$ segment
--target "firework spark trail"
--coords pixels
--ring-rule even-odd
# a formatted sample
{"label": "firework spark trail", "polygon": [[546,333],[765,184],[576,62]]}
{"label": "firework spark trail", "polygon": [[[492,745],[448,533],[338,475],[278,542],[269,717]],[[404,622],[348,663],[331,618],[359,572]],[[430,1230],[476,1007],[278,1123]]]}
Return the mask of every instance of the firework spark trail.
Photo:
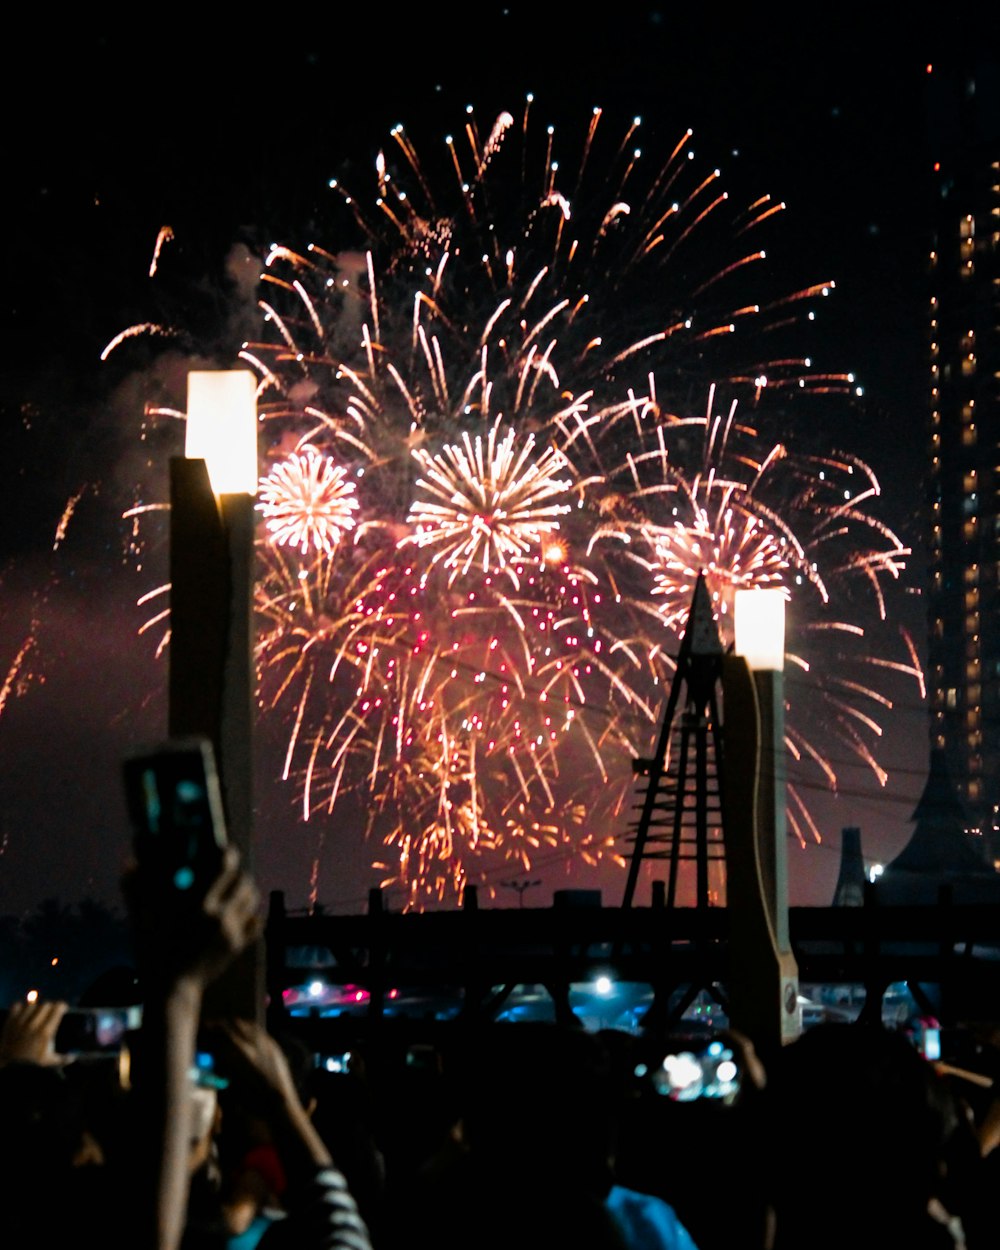
{"label": "firework spark trail", "polygon": [[173,240],[175,236],[172,228],[168,225],[163,225],[158,232],[149,269],[149,277],[152,278],[156,275],[162,250],[165,244]]}
{"label": "firework spark trail", "polygon": [[[34,601],[31,620],[0,687],[0,717],[4,713],[11,699],[25,695],[32,685],[44,683],[45,677],[37,661],[43,649],[45,610],[52,587],[56,584],[56,576],[51,571],[42,591],[36,591],[32,597]],[[88,482],[69,497],[56,524],[51,551],[56,552],[63,543],[79,502],[91,487]]]}
{"label": "firework spark trail", "polygon": [[[429,161],[400,126],[378,157],[370,203],[332,179],[330,186],[363,240],[357,253],[273,247],[265,260],[262,341],[245,344],[239,356],[260,375],[260,415],[271,441],[265,482],[289,500],[282,475],[307,446],[339,468],[335,532],[318,538],[306,492],[287,511],[286,545],[273,533],[261,541],[257,600],[262,705],[289,725],[286,767],[307,819],[361,795],[371,835],[383,843],[386,880],[403,886],[410,907],[459,894],[470,879],[492,886],[497,868],[528,867],[539,848],[591,863],[616,856],[613,829],[632,786],[630,759],[648,753],[694,581],[703,568],[724,623],[736,586],[776,584],[793,594],[792,661],[816,680],[822,659],[809,653],[811,636],[858,638],[838,629],[835,606],[844,586],[863,585],[885,612],[883,585],[897,577],[908,553],[872,510],[878,483],[853,456],[798,452],[794,432],[809,401],[854,393],[853,375],[817,369],[786,337],[833,288],[829,281],[776,290],[767,249],[748,236],[776,228],[779,206],[760,196],[744,210],[732,205],[717,172],[699,173],[688,131],[659,166],[634,147],[638,118],[616,139],[599,109],[589,117],[580,157],[561,162],[555,130],[536,137],[526,105],[520,124],[508,113],[482,129],[470,108],[462,131]],[[831,685],[837,731],[876,774],[871,686]],[[789,709],[789,746],[835,788],[837,775]],[[799,793],[790,795],[789,818],[801,838],[819,833]]]}
{"label": "firework spark trail", "polygon": [[145,335],[151,336],[174,337],[177,332],[168,327],[153,323],[140,323],[127,328],[112,338],[100,354],[100,359],[105,362],[114,351],[129,339]]}
{"label": "firework spark trail", "polygon": [[88,488],[84,486],[69,498],[57,525],[52,550],[56,551],[65,537],[69,524],[74,514],[77,505]]}
{"label": "firework spark trail", "polygon": [[0,688],[0,714],[1,716],[11,695],[23,693],[32,679],[32,675],[26,669],[27,660],[37,650],[39,621],[33,621],[29,632],[22,643],[8,670],[3,684]]}

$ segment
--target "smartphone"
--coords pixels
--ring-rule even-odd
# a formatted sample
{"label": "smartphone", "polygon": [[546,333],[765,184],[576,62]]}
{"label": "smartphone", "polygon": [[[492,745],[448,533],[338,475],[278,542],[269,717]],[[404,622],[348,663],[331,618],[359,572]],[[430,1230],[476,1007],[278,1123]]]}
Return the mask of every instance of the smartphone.
{"label": "smartphone", "polygon": [[434,1045],[424,1044],[414,1044],[409,1046],[406,1052],[405,1062],[408,1067],[436,1073],[440,1071],[440,1057],[438,1049]]}
{"label": "smartphone", "polygon": [[227,1088],[229,1084],[228,1078],[220,1075],[217,1070],[215,1057],[212,1052],[199,1047],[196,1052],[190,1075],[192,1081],[197,1087],[217,1090]]}
{"label": "smartphone", "polygon": [[351,1068],[351,1051],[330,1054],[317,1054],[314,1058],[315,1066],[327,1072],[343,1074],[350,1072]]}
{"label": "smartphone", "polygon": [[941,1049],[941,1037],[940,1028],[932,1025],[922,1025],[919,1031],[918,1047],[925,1058],[930,1061],[935,1062],[940,1060],[942,1056]]}
{"label": "smartphone", "polygon": [[54,1041],[55,1052],[64,1055],[82,1055],[116,1053],[121,1046],[127,1033],[138,1028],[141,1024],[142,1010],[140,1005],[120,1007],[72,1008],[68,1009],[59,1024]]}
{"label": "smartphone", "polygon": [[125,792],[133,832],[136,857],[141,864],[149,865],[167,887],[181,897],[199,897],[216,877],[227,837],[221,789],[211,740],[204,737],[179,737],[126,758],[123,765]]}
{"label": "smartphone", "polygon": [[742,1075],[738,1059],[733,1049],[723,1041],[716,1039],[695,1047],[679,1048],[664,1055],[659,1063],[651,1068],[644,1065],[635,1074],[647,1079],[656,1093],[678,1102],[691,1102],[703,1099],[728,1104],[734,1101],[740,1090]]}

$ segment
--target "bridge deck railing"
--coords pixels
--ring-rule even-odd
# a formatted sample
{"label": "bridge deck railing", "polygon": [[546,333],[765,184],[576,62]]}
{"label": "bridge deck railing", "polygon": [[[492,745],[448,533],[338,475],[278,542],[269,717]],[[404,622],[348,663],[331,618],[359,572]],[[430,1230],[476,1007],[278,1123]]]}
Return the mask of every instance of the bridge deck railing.
{"label": "bridge deck railing", "polygon": [[[289,914],[279,893],[272,896],[266,934],[269,1002],[281,1013],[282,991],[310,975],[302,966],[302,951],[325,952],[325,977],[358,987],[367,998],[369,1024],[382,1018],[387,996],[400,986],[462,990],[468,1013],[487,1015],[502,999],[502,988],[526,984],[546,985],[556,1000],[564,999],[570,985],[605,973],[619,981],[651,984],[662,1007],[684,987],[703,987],[724,996],[729,972],[728,915],[724,908],[557,906],[550,908],[467,908],[423,913],[391,913],[375,905],[364,915]],[[935,905],[879,906],[869,893],[864,906],[828,908],[798,907],[789,910],[789,931],[801,985],[856,985],[864,987],[867,1012],[876,1012],[889,985],[904,981],[929,1008],[928,987],[933,987],[935,1014],[957,1019],[974,1017],[1000,998],[1000,908],[986,904],[953,904],[945,890]]]}

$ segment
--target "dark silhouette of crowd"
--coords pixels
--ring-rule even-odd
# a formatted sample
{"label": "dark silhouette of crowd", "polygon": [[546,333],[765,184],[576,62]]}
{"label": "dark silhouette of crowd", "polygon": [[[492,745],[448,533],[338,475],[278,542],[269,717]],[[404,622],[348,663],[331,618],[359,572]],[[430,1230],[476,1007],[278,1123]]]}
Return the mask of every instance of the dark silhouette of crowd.
{"label": "dark silhouette of crowd", "polygon": [[393,1065],[359,1045],[343,1073],[322,1070],[303,1038],[252,1019],[211,1015],[209,990],[261,933],[259,894],[230,847],[205,893],[182,908],[138,867],[125,880],[142,1017],[110,1055],[96,1059],[59,1053],[66,1003],[41,1001],[13,1003],[0,1030],[0,1247],[42,1249],[66,1242],[176,1250],[393,1250],[397,1247],[613,1247],[631,1250],[821,1250],[832,1246],[983,1249],[1000,1244],[993,1200],[1000,1161],[1000,1109],[991,1084],[1000,1074],[1000,1045],[984,1027],[966,1034],[976,1053],[968,1064],[931,1062],[904,1032],[866,1023],[821,1023],[775,1053],[758,1054],[748,1039],[727,1033],[739,1086],[728,1098],[680,1100],[654,1081],[668,1039],[554,1024],[464,1024],[433,1042],[409,1045]]}

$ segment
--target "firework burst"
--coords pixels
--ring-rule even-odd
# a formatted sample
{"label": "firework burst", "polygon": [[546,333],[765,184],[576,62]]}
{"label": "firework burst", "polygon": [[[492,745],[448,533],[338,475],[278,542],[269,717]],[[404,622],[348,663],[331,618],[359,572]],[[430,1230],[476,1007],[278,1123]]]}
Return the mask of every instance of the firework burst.
{"label": "firework burst", "polygon": [[418,494],[407,517],[415,533],[400,540],[401,548],[412,542],[421,548],[436,548],[431,562],[442,560],[452,582],[476,565],[485,573],[502,571],[518,586],[512,563],[534,555],[536,560],[546,547],[542,538],[558,532],[558,517],[570,511],[569,503],[548,501],[565,496],[572,482],[556,475],[569,466],[560,452],[551,446],[536,458],[533,454],[536,440],[530,434],[517,446],[517,432],[510,428],[501,438],[499,420],[490,430],[486,440],[463,433],[461,446],[446,445],[441,453],[433,456],[421,447],[412,451],[425,475],[414,482]]}
{"label": "firework burst", "polygon": [[258,509],[264,517],[267,530],[273,542],[298,548],[304,556],[312,549],[330,555],[344,534],[352,529],[355,523],[354,514],[358,507],[354,483],[348,479],[346,470],[309,445],[279,464],[260,483]]}
{"label": "firework burst", "polygon": [[[266,259],[260,302],[265,332],[239,354],[259,374],[259,412],[278,459],[264,483],[263,509],[276,528],[262,544],[257,594],[261,706],[288,725],[285,770],[308,820],[352,800],[361,804],[387,880],[405,888],[408,907],[456,896],[473,880],[491,890],[512,865],[620,858],[633,757],[649,754],[695,578],[704,568],[721,618],[737,586],[806,587],[813,615],[794,598],[793,631],[854,629],[831,612],[842,586],[859,579],[884,611],[882,583],[897,576],[906,552],[870,510],[878,487],[862,463],[847,456],[812,457],[794,449],[809,403],[846,402],[855,389],[851,374],[823,372],[791,344],[833,284],[823,281],[777,290],[763,244],[785,207],[764,197],[734,208],[716,171],[699,171],[687,131],[659,163],[641,156],[638,118],[615,135],[596,109],[562,160],[554,132],[530,125],[531,100],[519,120],[504,112],[483,132],[470,109],[460,138],[447,137],[437,161],[426,161],[400,126],[375,163],[373,193],[365,198],[331,181],[346,229],[362,232],[358,251],[273,247]],[[856,683],[838,706],[856,752],[871,762],[873,684]],[[835,773],[794,723],[789,717],[791,745],[833,785]]]}
{"label": "firework burst", "polygon": [[[634,425],[629,453],[607,481],[621,485],[612,495],[614,516],[593,533],[592,550],[609,545],[642,573],[632,609],[668,626],[676,636],[683,632],[698,576],[703,574],[725,646],[733,642],[733,601],[736,590],[756,587],[781,589],[790,601],[786,664],[809,678],[807,689],[791,680],[785,739],[795,761],[813,766],[830,789],[838,789],[838,769],[832,758],[861,760],[883,786],[887,776],[876,760],[875,747],[882,732],[877,718],[892,703],[880,692],[877,671],[890,668],[922,682],[913,647],[906,639],[906,658],[897,660],[873,652],[865,629],[842,613],[865,592],[881,622],[887,618],[884,584],[898,581],[910,552],[870,508],[881,489],[870,468],[851,454],[830,452],[822,456],[795,453],[782,443],[764,444],[757,429],[737,420],[736,403],[721,415],[714,412],[712,392],[705,417],[669,418]],[[821,837],[803,795],[813,781],[804,768],[789,783],[789,824],[802,843]]]}

